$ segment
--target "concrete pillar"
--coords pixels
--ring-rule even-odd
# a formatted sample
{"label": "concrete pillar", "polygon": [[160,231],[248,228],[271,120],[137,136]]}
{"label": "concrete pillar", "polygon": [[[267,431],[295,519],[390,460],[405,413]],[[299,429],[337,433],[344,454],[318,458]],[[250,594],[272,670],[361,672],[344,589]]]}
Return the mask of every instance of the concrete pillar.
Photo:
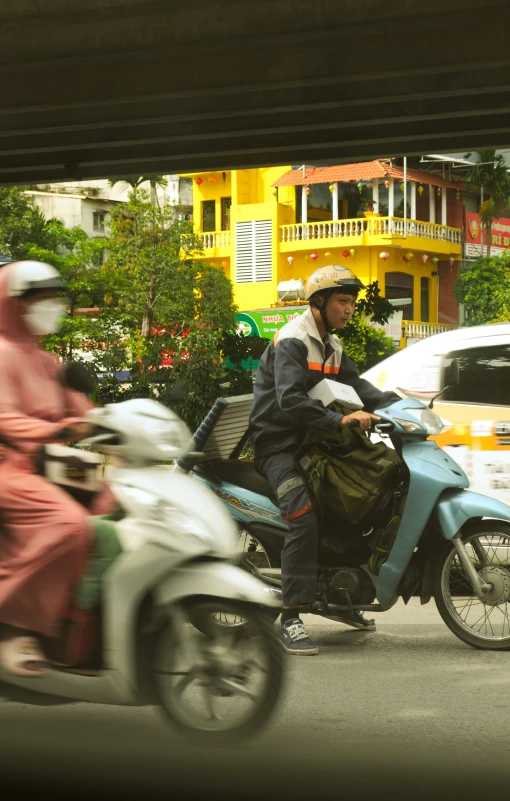
{"label": "concrete pillar", "polygon": [[429,184],[429,221],[433,223],[435,222],[435,187]]}
{"label": "concrete pillar", "polygon": [[306,193],[306,186],[302,186],[302,194],[301,215],[301,219],[302,223],[307,223],[307,199],[308,197]]}
{"label": "concrete pillar", "polygon": [[410,216],[411,220],[417,220],[416,202],[417,186],[415,181],[411,181],[410,187],[411,191],[410,206],[411,204],[410,212]]}
{"label": "concrete pillar", "polygon": [[394,214],[394,178],[389,178],[390,185],[388,191],[388,216],[393,218]]}
{"label": "concrete pillar", "polygon": [[338,182],[333,182],[332,205],[332,217],[333,221],[337,221],[339,218],[339,201],[338,186]]}
{"label": "concrete pillar", "polygon": [[372,192],[374,204],[373,209],[374,213],[379,213],[379,184],[377,180],[374,180],[373,184],[373,188]]}

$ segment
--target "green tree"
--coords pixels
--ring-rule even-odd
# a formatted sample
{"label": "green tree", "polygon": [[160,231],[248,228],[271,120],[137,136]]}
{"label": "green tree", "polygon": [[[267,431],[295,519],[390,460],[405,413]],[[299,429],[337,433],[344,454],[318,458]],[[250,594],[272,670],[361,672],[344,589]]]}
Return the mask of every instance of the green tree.
{"label": "green tree", "polygon": [[510,179],[504,157],[495,150],[485,150],[477,153],[478,161],[468,172],[466,178],[466,190],[474,187],[480,188],[484,197],[486,193],[490,196],[482,202],[479,210],[482,228],[486,232],[487,250],[487,256],[491,255],[492,233],[494,221],[504,214],[510,203]]}
{"label": "green tree", "polygon": [[356,311],[346,327],[339,333],[346,352],[353,359],[361,373],[365,371],[396,351],[393,341],[384,331],[371,325],[367,320],[368,317],[373,323],[386,324],[395,310],[391,303],[381,295],[378,280],[368,285],[364,297],[358,301]]}
{"label": "green tree", "polygon": [[149,182],[150,186],[150,197],[152,205],[159,205],[159,202],[157,192],[157,187],[165,188],[169,182],[162,176],[156,175],[148,175],[146,176],[131,176],[109,180],[110,187],[114,187],[117,183],[122,183],[125,187],[129,187],[133,190],[141,188],[144,183]]}
{"label": "green tree", "polygon": [[[106,280],[112,279],[115,290],[108,302],[118,308],[123,325],[128,331],[136,368],[133,372],[134,391],[164,399],[168,383],[189,382],[189,394],[181,410],[184,417],[192,428],[202,419],[219,393],[218,385],[225,372],[223,345],[225,336],[234,332],[236,327],[231,285],[223,270],[189,257],[202,249],[202,242],[193,235],[191,223],[176,218],[174,206],[153,206],[146,191],[134,188],[126,205],[118,206],[112,213],[107,259],[103,268]],[[181,249],[184,240],[186,251]]]}
{"label": "green tree", "polygon": [[[68,360],[92,362],[96,371],[118,371],[126,367],[130,359],[129,347],[123,334],[119,312],[104,300],[111,298],[113,289],[111,281],[107,281],[104,271],[94,266],[104,247],[104,240],[99,238],[90,239],[80,227],[68,229],[62,226],[58,232],[58,239],[55,244],[55,249],[48,249],[32,244],[27,249],[27,257],[50,264],[57,268],[65,280],[68,303],[68,312],[58,333],[45,338],[45,347]],[[91,313],[97,307],[97,312]]]}
{"label": "green tree", "polygon": [[454,289],[455,297],[458,302],[464,304],[466,314],[465,325],[472,326],[510,320],[510,253],[506,251],[500,256],[482,257],[471,263],[463,265],[460,269]]}
{"label": "green tree", "polygon": [[14,259],[26,259],[30,247],[34,245],[54,251],[59,245],[62,232],[65,228],[62,222],[56,219],[47,220],[41,210],[34,206],[31,198],[22,187],[1,187],[0,192],[0,251],[10,256]]}

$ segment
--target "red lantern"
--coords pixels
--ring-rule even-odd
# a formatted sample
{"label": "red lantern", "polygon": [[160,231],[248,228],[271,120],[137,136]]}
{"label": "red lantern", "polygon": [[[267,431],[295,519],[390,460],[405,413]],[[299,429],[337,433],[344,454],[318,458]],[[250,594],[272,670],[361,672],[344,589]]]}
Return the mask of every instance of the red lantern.
{"label": "red lantern", "polygon": [[316,261],[318,258],[318,256],[315,252],[311,254],[310,257],[313,261]]}
{"label": "red lantern", "polygon": [[200,176],[195,179],[195,183],[199,186],[203,183],[203,179]]}
{"label": "red lantern", "polygon": [[305,192],[307,196],[309,196],[311,192],[310,186],[309,188],[308,185],[305,189]]}
{"label": "red lantern", "polygon": [[389,189],[390,185],[391,185],[389,180],[387,178],[384,182],[384,185],[386,189]]}
{"label": "red lantern", "polygon": [[441,196],[441,187],[437,187],[436,193],[438,198],[439,197]]}
{"label": "red lantern", "polygon": [[344,258],[348,258],[351,255],[349,250],[344,250],[342,251],[342,255]]}

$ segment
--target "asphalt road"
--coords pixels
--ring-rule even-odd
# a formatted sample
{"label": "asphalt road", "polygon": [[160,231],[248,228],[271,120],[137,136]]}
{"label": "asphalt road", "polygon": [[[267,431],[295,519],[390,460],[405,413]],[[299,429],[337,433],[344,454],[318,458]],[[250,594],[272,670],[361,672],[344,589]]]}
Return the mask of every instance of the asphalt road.
{"label": "asphalt road", "polygon": [[255,740],[231,750],[202,750],[184,745],[172,731],[166,730],[155,710],[85,705],[43,706],[4,697],[5,687],[0,687],[0,787],[39,789],[49,797],[100,798],[239,798],[311,798],[360,799],[508,797],[510,774],[510,653],[476,651],[457,640],[442,623],[433,604],[422,608],[414,599],[407,608],[402,603],[377,619],[377,633],[357,633],[342,625],[317,618],[304,619],[321,650],[320,655],[306,658],[289,657],[289,677],[285,694],[270,726]]}

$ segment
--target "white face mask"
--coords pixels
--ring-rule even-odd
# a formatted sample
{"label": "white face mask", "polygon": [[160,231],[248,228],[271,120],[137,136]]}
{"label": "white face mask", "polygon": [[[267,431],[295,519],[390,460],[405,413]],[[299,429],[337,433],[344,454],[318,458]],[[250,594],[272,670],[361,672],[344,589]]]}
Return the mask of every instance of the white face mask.
{"label": "white face mask", "polygon": [[67,305],[66,302],[57,298],[48,298],[33,303],[24,315],[24,319],[27,326],[31,333],[38,336],[56,333],[60,327],[60,323],[66,312]]}

